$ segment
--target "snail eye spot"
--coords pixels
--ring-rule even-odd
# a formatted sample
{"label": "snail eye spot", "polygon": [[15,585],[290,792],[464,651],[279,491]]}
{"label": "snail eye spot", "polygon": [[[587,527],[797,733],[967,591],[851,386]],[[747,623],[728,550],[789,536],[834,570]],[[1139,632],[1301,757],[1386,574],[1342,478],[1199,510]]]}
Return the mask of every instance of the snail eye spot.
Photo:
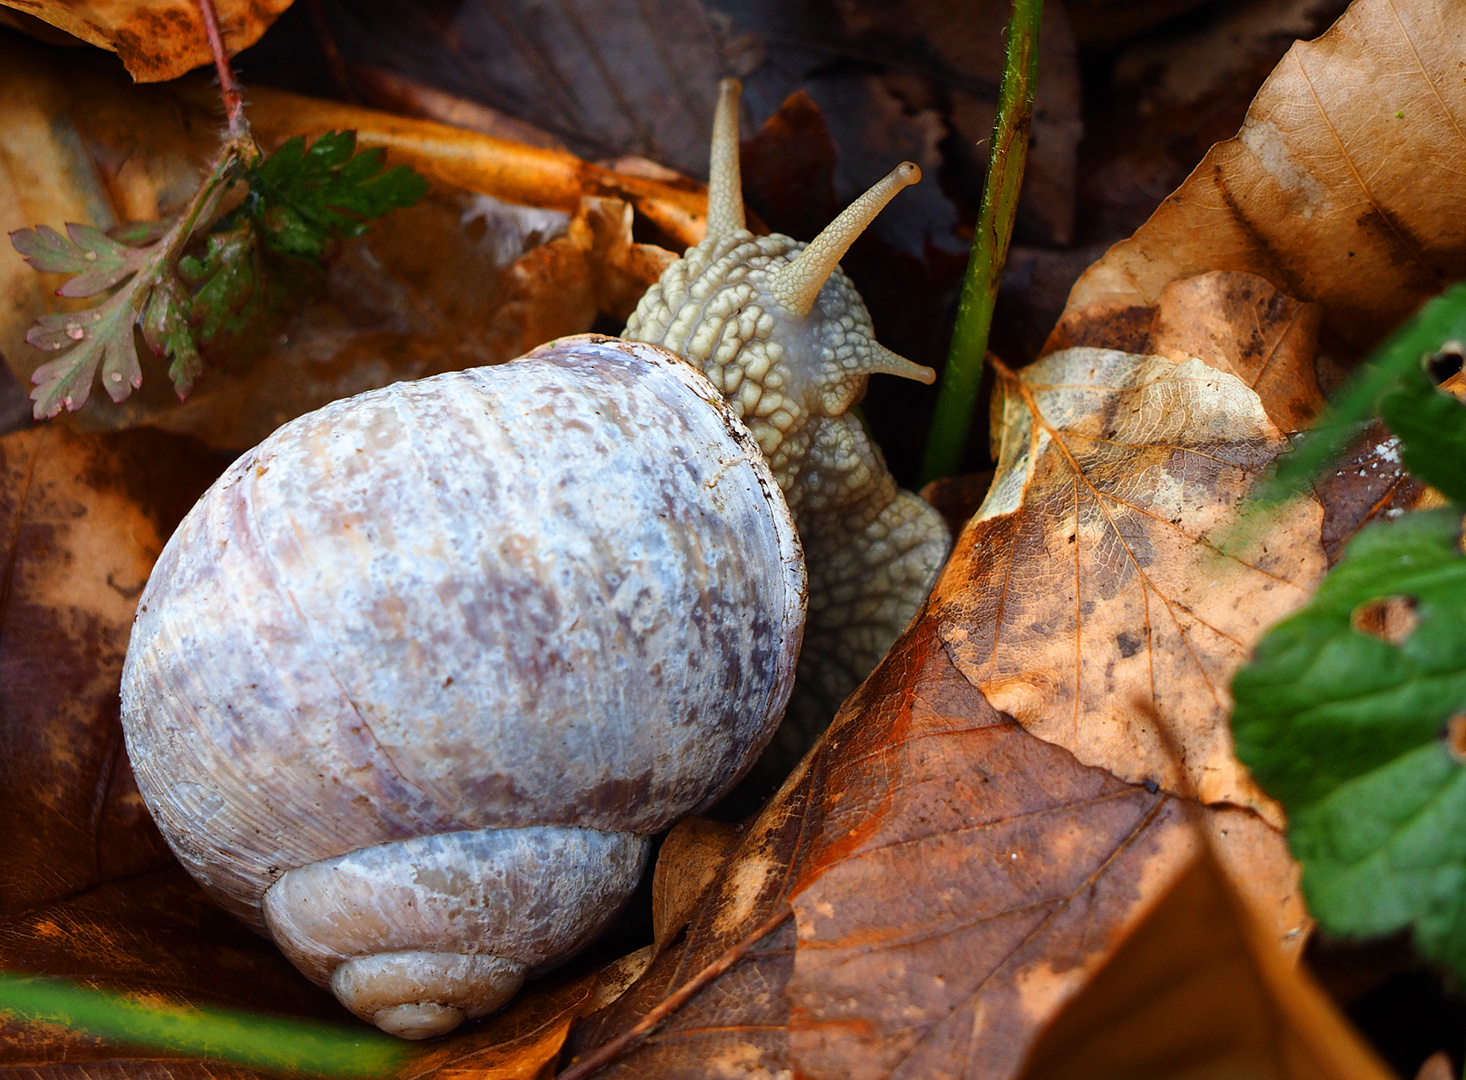
{"label": "snail eye spot", "polygon": [[1416,610],[1417,602],[1415,598],[1406,596],[1393,596],[1373,599],[1357,606],[1351,615],[1351,625],[1357,630],[1398,646],[1411,636],[1420,620]]}

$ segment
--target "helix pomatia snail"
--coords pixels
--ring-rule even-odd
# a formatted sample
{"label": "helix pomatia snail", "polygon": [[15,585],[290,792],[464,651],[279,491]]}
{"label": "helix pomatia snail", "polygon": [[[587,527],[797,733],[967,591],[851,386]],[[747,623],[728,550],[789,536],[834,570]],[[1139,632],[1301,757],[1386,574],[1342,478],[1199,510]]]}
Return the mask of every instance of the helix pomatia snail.
{"label": "helix pomatia snail", "polygon": [[[606,926],[642,873],[650,835],[714,801],[747,770],[776,727],[788,696],[804,618],[805,571],[794,523],[816,557],[805,654],[819,698],[853,689],[920,604],[947,546],[941,518],[894,483],[848,410],[872,371],[930,375],[875,344],[863,305],[835,264],[855,235],[915,172],[899,168],[810,245],[745,232],[737,179],[736,84],[725,85],[715,129],[708,235],[643,298],[625,336],[657,340],[703,369],[646,340],[564,338],[506,365],[399,384],[333,404],[287,424],[229,468],[171,538],[141,599],[121,688],[128,749],[144,798],[176,855],[216,900],[275,940],[296,965],[362,1017],[404,1037],[429,1037],[500,1006],[532,972],[558,964]],[[858,653],[823,671],[843,628]]]}

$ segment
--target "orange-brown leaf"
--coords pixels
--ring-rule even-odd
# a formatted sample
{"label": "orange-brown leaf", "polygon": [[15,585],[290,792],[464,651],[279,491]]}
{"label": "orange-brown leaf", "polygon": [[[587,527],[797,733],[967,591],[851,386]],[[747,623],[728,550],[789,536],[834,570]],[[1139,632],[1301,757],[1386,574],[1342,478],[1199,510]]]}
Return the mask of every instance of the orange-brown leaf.
{"label": "orange-brown leaf", "polygon": [[[3,4],[40,19],[81,40],[117,53],[132,76],[139,82],[167,81],[213,61],[196,0],[0,0]],[[293,0],[216,0],[220,30],[227,51],[233,54],[255,43]]]}
{"label": "orange-brown leaf", "polygon": [[1291,964],[1210,853],[1204,851],[1136,928],[1082,992],[1063,1009],[1039,1040],[1023,1073],[1024,1080],[1121,1080],[1142,1076],[1158,1080],[1202,1076],[1246,1076],[1264,1080],[1389,1080],[1391,1074],[1304,971]]}
{"label": "orange-brown leaf", "polygon": [[[760,940],[750,955],[690,999],[627,1055],[597,1075],[623,1077],[700,1077],[717,1068],[759,1076],[788,1070],[805,1077],[1006,1077],[1015,1075],[1042,1027],[1084,983],[1194,859],[1200,846],[1180,800],[1084,765],[996,712],[953,665],[929,616],[913,627],[843,711],[825,738],[754,823],[694,913],[684,939],[663,953],[626,997],[573,1030],[567,1060],[584,1056],[625,1031],[790,902],[795,916]],[[1212,833],[1271,903],[1274,938],[1284,939],[1302,920],[1293,870],[1278,834],[1248,810],[1206,811]]]}
{"label": "orange-brown leaf", "polygon": [[1261,88],[1237,137],[1215,145],[1186,181],[1131,238],[1112,247],[1073,287],[1066,312],[1102,301],[1120,308],[1153,304],[1170,282],[1212,270],[1241,270],[1262,276],[1290,295],[1322,306],[1325,325],[1356,351],[1368,349],[1426,299],[1466,273],[1466,89],[1457,66],[1466,38],[1466,8],[1452,0],[1357,0],[1329,31],[1313,42],[1295,44]]}
{"label": "orange-brown leaf", "polygon": [[1284,507],[1268,528],[1223,551],[1223,538],[1251,484],[1286,445],[1255,393],[1239,379],[1193,359],[1185,361],[1078,347],[1054,354],[1001,381],[993,410],[1002,439],[998,472],[984,506],[969,524],[932,596],[932,615],[957,666],[995,707],[1013,716],[1029,730],[1125,780],[1259,809],[1277,824],[1282,816],[1235,760],[1228,727],[1230,678],[1265,629],[1304,603],[1324,571],[1319,504],[1302,498]]}
{"label": "orange-brown leaf", "polygon": [[208,456],[189,440],[140,431],[107,442],[48,426],[0,438],[0,671],[0,792],[0,920],[61,897],[81,894],[103,881],[151,870],[171,862],[135,787],[122,744],[118,697],[121,668],[137,599],[166,534],[213,477]]}

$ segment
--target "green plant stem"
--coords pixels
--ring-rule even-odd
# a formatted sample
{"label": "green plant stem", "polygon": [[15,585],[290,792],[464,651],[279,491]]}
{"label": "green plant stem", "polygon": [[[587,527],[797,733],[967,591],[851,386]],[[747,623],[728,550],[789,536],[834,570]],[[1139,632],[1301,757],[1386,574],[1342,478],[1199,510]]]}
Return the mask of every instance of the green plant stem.
{"label": "green plant stem", "polygon": [[58,1024],[115,1041],[282,1072],[339,1077],[385,1077],[404,1061],[409,1051],[401,1042],[365,1029],[358,1031],[316,1023],[234,1011],[145,1004],[113,992],[89,989],[65,982],[0,972],[0,1012],[11,1013],[24,1022]]}
{"label": "green plant stem", "polygon": [[971,425],[1001,272],[1007,256],[1027,154],[1036,77],[1042,0],[1015,0],[1007,32],[1007,51],[983,197],[931,431],[921,470],[921,483],[957,472]]}

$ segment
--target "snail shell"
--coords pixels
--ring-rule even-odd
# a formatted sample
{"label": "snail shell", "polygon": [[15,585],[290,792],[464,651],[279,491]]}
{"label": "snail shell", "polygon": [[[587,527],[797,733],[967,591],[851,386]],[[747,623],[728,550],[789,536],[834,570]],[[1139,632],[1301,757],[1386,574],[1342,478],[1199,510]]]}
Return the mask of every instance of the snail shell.
{"label": "snail shell", "polygon": [[650,834],[711,803],[746,771],[777,725],[790,691],[804,617],[805,571],[791,516],[754,440],[701,374],[657,346],[588,336],[560,340],[509,364],[391,386],[330,405],[289,423],[235,462],[194,508],[168,544],[142,597],[122,679],[123,716],[129,753],[147,804],[178,858],[218,902],[276,940],[293,962],[362,1017],[405,1037],[428,1037],[499,1006],[530,973],[564,960],[613,919],[642,874]]}

